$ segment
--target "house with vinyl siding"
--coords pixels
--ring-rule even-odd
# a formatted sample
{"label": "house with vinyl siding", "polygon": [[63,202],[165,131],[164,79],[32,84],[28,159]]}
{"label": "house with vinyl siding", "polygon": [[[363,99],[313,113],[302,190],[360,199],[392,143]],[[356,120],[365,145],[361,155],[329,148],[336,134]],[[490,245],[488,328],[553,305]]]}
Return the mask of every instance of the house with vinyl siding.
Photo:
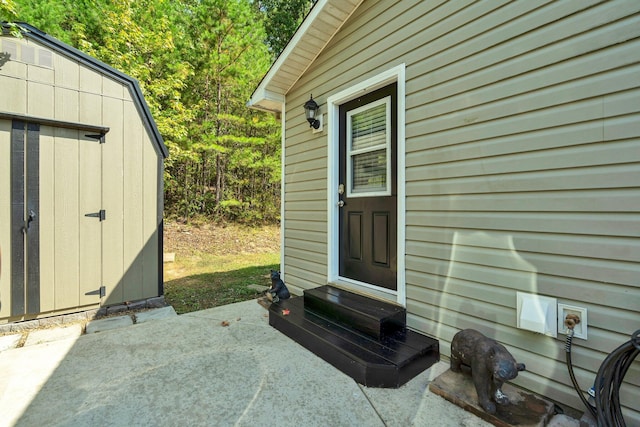
{"label": "house with vinyl siding", "polygon": [[0,242],[2,268],[0,274],[0,324],[87,310],[155,297],[163,294],[162,259],[163,162],[168,153],[136,80],[71,47],[27,24],[21,24],[25,30],[22,38],[15,38],[6,32],[0,34]]}
{"label": "house with vinyl siding", "polygon": [[[439,339],[441,356],[448,357],[452,336],[461,329],[474,328],[504,344],[527,368],[513,383],[570,407],[585,411],[572,386],[565,361],[563,305],[578,309],[584,316],[582,337],[573,339],[573,362],[578,382],[585,390],[591,387],[603,359],[640,327],[640,3],[635,1],[425,1],[319,0],[253,93],[248,106],[278,114],[282,121],[282,276],[294,293],[330,284],[406,307],[408,328]],[[640,424],[640,360],[634,361],[621,386],[621,405],[628,424]],[[302,106],[313,96],[322,119],[318,129],[310,128]]]}

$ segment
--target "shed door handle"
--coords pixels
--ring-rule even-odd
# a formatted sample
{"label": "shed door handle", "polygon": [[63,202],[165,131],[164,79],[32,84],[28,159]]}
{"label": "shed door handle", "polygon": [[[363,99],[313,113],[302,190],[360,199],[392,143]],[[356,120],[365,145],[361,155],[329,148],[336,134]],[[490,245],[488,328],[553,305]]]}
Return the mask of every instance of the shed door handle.
{"label": "shed door handle", "polygon": [[23,228],[23,233],[25,233],[25,234],[29,231],[31,223],[36,217],[36,213],[32,210],[34,209],[29,209],[29,211],[27,219],[24,227]]}

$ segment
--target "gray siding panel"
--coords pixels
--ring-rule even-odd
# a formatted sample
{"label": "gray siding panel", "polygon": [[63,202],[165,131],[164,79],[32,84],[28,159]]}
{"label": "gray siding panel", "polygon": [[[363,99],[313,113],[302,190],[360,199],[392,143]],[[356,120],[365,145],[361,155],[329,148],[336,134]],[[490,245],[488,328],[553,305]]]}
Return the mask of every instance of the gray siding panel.
{"label": "gray siding panel", "polygon": [[[411,2],[364,2],[287,95],[285,158],[285,269],[288,282],[301,289],[326,283],[327,227],[327,132],[312,135],[301,111],[311,92],[323,109],[327,97],[399,64],[406,63],[406,288],[409,326],[440,339],[442,355],[448,355],[451,337],[460,329],[473,326],[504,343],[528,368],[515,383],[579,409],[583,407],[572,388],[564,361],[564,336],[555,339],[516,329],[516,290],[556,297],[559,302],[588,308],[589,341],[573,340],[577,380],[588,389],[603,359],[640,327],[640,59],[640,1]],[[625,377],[623,405],[628,424],[640,424],[640,413],[633,402],[640,401],[640,361],[636,361]]]}

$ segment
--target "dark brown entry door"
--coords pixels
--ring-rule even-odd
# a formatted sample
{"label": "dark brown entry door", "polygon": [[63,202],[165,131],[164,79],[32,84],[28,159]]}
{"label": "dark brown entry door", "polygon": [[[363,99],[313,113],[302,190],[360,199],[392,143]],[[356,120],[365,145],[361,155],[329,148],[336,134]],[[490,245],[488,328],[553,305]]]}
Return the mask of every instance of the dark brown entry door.
{"label": "dark brown entry door", "polygon": [[392,290],[397,290],[397,201],[396,168],[397,120],[396,84],[392,84],[341,105],[339,114],[340,148],[340,186],[339,190],[340,220],[339,224],[340,242],[340,276]]}

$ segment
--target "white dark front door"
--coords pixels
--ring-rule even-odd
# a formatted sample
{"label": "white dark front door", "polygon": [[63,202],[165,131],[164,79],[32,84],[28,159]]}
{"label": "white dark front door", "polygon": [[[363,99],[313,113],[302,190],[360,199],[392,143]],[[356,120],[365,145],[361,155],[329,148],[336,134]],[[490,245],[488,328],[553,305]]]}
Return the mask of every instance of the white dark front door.
{"label": "white dark front door", "polygon": [[339,143],[340,147],[339,190],[339,273],[341,277],[392,290],[397,290],[397,101],[397,87],[395,83],[340,105],[339,112]]}

